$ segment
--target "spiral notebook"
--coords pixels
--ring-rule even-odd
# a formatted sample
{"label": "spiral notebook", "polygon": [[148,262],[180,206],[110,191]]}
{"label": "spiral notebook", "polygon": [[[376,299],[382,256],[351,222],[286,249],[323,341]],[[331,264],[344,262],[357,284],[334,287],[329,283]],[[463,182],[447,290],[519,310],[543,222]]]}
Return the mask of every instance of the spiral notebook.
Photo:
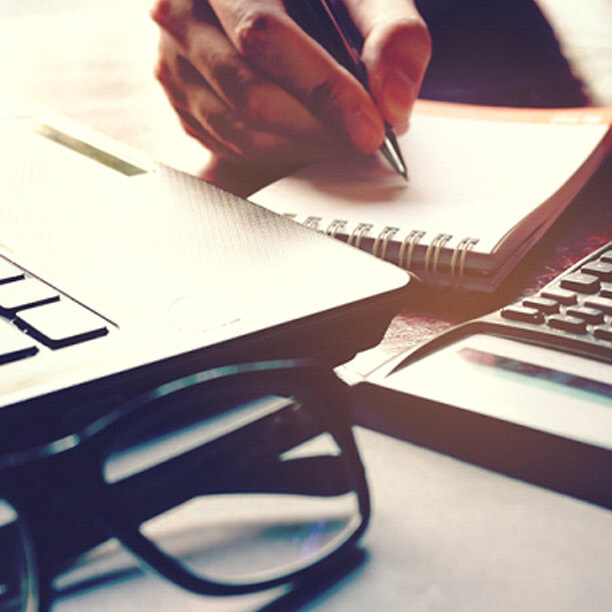
{"label": "spiral notebook", "polygon": [[612,143],[612,109],[511,109],[418,101],[408,132],[399,138],[411,178],[407,183],[392,170],[381,156],[364,156],[313,165],[261,189],[250,200],[415,272],[428,283],[492,292],[570,203],[609,153]]}

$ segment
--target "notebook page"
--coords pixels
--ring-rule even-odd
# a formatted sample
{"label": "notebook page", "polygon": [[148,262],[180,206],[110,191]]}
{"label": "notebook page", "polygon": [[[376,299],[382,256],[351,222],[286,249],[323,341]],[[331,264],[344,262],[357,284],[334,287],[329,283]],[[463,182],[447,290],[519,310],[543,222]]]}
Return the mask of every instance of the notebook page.
{"label": "notebook page", "polygon": [[442,232],[454,235],[449,246],[467,236],[479,238],[475,252],[491,252],[500,239],[524,217],[558,190],[596,148],[609,128],[606,124],[587,124],[541,123],[482,120],[416,112],[412,118],[410,131],[398,138],[411,176],[408,183],[395,173],[381,156],[359,156],[347,160],[313,165],[262,189],[251,197],[253,201],[282,214],[295,214],[298,222],[309,216],[322,217],[321,229],[336,218],[347,221],[348,234],[357,223],[371,223],[377,228],[387,226],[398,227],[407,232],[414,229],[434,234]]}

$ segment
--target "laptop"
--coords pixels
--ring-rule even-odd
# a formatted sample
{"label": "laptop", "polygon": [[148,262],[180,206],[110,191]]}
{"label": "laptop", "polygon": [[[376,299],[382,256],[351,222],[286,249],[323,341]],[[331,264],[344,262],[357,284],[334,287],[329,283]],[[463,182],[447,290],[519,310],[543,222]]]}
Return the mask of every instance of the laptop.
{"label": "laptop", "polygon": [[125,393],[145,389],[178,376],[221,364],[284,357],[311,357],[334,365],[377,343],[410,289],[408,273],[183,173],[157,163],[64,118],[4,96],[0,112],[0,418],[2,438],[13,446],[32,443],[32,423],[38,423],[41,438],[60,434],[57,414],[107,408]]}

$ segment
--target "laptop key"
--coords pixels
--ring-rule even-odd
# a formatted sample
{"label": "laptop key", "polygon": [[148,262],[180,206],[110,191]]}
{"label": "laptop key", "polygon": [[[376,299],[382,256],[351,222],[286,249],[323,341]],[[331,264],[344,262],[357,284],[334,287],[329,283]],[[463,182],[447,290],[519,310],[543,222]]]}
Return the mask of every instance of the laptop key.
{"label": "laptop key", "polygon": [[512,305],[502,309],[501,312],[501,317],[515,321],[539,324],[544,322],[544,316],[537,308],[516,305]]}
{"label": "laptop key", "polygon": [[612,281],[612,263],[600,261],[589,262],[581,268],[581,272],[593,275],[598,277],[601,281]]}
{"label": "laptop key", "polygon": [[599,339],[606,340],[612,342],[612,324],[605,325],[599,326],[594,328],[594,336]]}
{"label": "laptop key", "polygon": [[555,300],[561,304],[568,305],[574,305],[577,301],[577,296],[575,292],[558,287],[551,288],[546,288],[540,293],[543,297]]}
{"label": "laptop key", "polygon": [[602,311],[588,306],[577,306],[575,307],[570,307],[566,309],[566,314],[583,320],[591,324],[598,324],[604,322],[604,316]]}
{"label": "laptop key", "polygon": [[559,305],[557,301],[553,299],[540,296],[532,296],[534,297],[525,298],[522,303],[525,306],[529,308],[534,308],[542,312],[549,314],[555,313],[559,311]]}
{"label": "laptop key", "polygon": [[585,305],[589,307],[598,309],[602,311],[608,315],[612,315],[612,299],[598,296],[593,296],[595,297],[590,297],[585,300]]}
{"label": "laptop key", "polygon": [[56,291],[47,285],[36,279],[30,278],[0,285],[0,313],[7,317],[11,317],[20,309],[36,306],[58,300],[59,296]]}
{"label": "laptop key", "polygon": [[574,272],[563,277],[560,284],[562,288],[587,294],[593,294],[598,292],[600,287],[600,281],[598,277],[590,274],[586,274],[579,272]]}
{"label": "laptop key", "polygon": [[23,271],[9,262],[2,258],[0,258],[0,284],[8,283],[17,280],[23,279],[24,275]]}
{"label": "laptop key", "polygon": [[35,338],[51,348],[60,348],[102,336],[109,332],[105,321],[82,306],[66,299],[62,299],[45,305],[23,310],[18,313],[15,320],[18,326],[26,330]]}
{"label": "laptop key", "polygon": [[21,332],[11,325],[0,321],[0,364],[21,359],[35,354],[38,350],[38,348],[31,338]]}
{"label": "laptop key", "polygon": [[553,328],[577,334],[586,334],[587,330],[586,322],[582,319],[573,316],[553,315],[548,320],[548,325]]}

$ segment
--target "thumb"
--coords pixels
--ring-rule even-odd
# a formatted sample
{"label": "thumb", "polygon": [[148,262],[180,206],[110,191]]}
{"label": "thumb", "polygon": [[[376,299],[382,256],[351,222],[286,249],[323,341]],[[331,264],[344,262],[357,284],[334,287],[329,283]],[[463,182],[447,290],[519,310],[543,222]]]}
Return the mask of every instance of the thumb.
{"label": "thumb", "polygon": [[346,8],[353,22],[364,38],[362,58],[367,68],[370,92],[383,116],[389,123],[400,128],[406,127],[412,107],[418,95],[431,54],[431,41],[427,27],[417,10],[412,0],[344,0]]}

